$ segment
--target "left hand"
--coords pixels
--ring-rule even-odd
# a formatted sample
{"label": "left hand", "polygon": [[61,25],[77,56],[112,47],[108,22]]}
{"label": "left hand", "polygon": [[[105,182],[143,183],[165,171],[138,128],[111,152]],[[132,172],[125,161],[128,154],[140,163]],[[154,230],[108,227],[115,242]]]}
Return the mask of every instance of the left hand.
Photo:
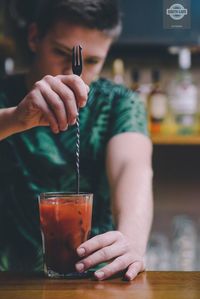
{"label": "left hand", "polygon": [[99,270],[94,273],[95,277],[99,280],[105,279],[121,271],[126,270],[125,275],[125,279],[130,280],[134,279],[138,273],[145,270],[144,263],[144,258],[140,256],[136,249],[137,244],[136,244],[126,236],[119,231],[111,231],[94,237],[87,241],[83,243],[77,248],[77,252],[79,256],[83,258],[76,265],[76,269],[78,272],[82,272],[94,266],[103,262],[111,262]]}

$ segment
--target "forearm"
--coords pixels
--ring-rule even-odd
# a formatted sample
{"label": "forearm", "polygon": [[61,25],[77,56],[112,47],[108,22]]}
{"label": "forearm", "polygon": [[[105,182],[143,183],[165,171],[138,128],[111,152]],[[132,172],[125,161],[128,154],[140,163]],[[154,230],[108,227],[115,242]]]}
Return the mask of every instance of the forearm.
{"label": "forearm", "polygon": [[117,229],[130,238],[135,244],[135,248],[139,255],[143,255],[145,252],[151,226],[153,213],[152,188],[152,172],[151,167],[146,165],[145,167],[138,169],[134,169],[136,165],[127,164],[123,169],[116,184],[112,189],[113,190],[112,195],[113,200],[112,201],[113,213],[115,222]]}
{"label": "forearm", "polygon": [[152,212],[153,208],[152,199],[152,170],[151,163],[152,145],[150,140],[141,134],[137,133],[124,133],[113,137],[108,143],[106,155],[106,169],[111,192],[112,202],[112,209],[117,231],[108,232],[92,238],[81,245],[84,249],[85,255],[82,260],[81,271],[88,269],[95,265],[105,261],[112,261],[95,273],[95,277],[101,280],[109,277],[118,272],[126,269],[125,276],[126,280],[132,280],[137,274],[145,269],[144,261],[144,257],[152,221]]}
{"label": "forearm", "polygon": [[16,107],[12,107],[10,108],[0,109],[0,140],[1,140],[13,134],[20,132],[24,130],[22,124],[20,124],[16,116]]}

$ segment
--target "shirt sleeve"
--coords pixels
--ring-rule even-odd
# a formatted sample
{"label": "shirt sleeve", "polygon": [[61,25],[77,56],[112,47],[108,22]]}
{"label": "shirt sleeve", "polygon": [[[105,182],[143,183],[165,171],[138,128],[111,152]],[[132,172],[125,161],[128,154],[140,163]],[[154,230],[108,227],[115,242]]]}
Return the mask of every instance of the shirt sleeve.
{"label": "shirt sleeve", "polygon": [[137,93],[135,93],[130,90],[125,89],[121,87],[114,97],[113,96],[112,111],[110,125],[110,138],[118,134],[125,132],[137,132],[148,136],[147,121],[147,116],[146,111],[144,105],[141,101]]}

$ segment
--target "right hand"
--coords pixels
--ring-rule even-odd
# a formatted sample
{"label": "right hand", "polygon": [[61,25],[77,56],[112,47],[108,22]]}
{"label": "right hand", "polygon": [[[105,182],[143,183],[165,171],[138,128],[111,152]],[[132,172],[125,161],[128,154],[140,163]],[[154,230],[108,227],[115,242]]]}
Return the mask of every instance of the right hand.
{"label": "right hand", "polygon": [[85,84],[81,78],[75,75],[59,75],[55,77],[48,75],[41,80],[36,82],[31,90],[20,103],[16,108],[15,115],[17,120],[25,130],[38,126],[49,126],[54,133],[58,133],[67,129],[69,125],[75,124],[78,113],[78,108],[86,105],[89,89],[89,87]]}

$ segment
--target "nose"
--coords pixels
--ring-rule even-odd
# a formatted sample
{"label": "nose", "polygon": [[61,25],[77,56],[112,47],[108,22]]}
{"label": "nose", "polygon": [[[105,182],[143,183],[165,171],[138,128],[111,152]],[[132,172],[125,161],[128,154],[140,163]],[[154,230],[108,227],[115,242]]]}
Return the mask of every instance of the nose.
{"label": "nose", "polygon": [[88,85],[90,85],[91,81],[92,81],[90,77],[91,77],[90,74],[91,73],[86,72],[88,71],[83,69],[83,71],[81,75],[82,80]]}
{"label": "nose", "polygon": [[69,75],[73,74],[72,69],[68,67],[64,67],[62,71],[62,74],[65,75]]}

